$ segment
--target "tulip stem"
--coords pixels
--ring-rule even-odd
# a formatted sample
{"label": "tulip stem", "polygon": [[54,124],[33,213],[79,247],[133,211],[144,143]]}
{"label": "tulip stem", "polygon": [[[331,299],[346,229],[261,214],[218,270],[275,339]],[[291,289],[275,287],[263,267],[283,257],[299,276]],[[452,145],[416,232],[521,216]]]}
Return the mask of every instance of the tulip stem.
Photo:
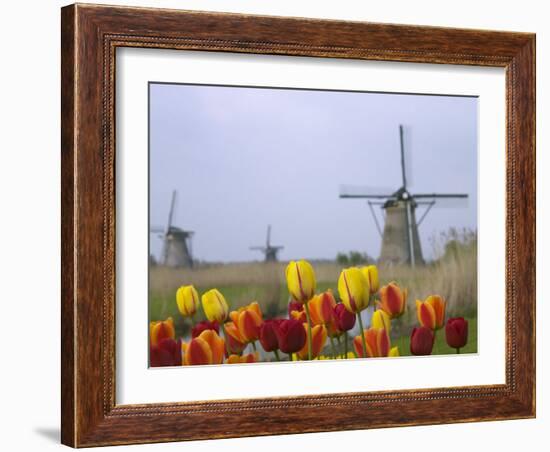
{"label": "tulip stem", "polygon": [[311,327],[310,314],[308,305],[308,301],[304,303],[306,315],[307,325],[307,331],[308,353],[308,360],[312,360],[312,334]]}
{"label": "tulip stem", "polygon": [[347,359],[348,355],[348,335],[346,331],[344,334],[344,359]]}
{"label": "tulip stem", "polygon": [[456,348],[456,353],[459,354],[460,354],[460,348]]}
{"label": "tulip stem", "polygon": [[331,347],[332,358],[335,359],[337,358],[336,351],[333,338],[332,336],[329,337],[330,341]]}
{"label": "tulip stem", "polygon": [[366,345],[364,329],[363,324],[361,317],[361,313],[359,312],[358,311],[357,316],[360,328],[360,334],[362,342],[363,350],[363,358],[367,358],[367,349]]}
{"label": "tulip stem", "polygon": [[225,342],[225,347],[228,358],[231,355],[229,345],[228,334],[225,327],[225,324],[222,324],[222,329],[224,334]]}
{"label": "tulip stem", "polygon": [[280,362],[281,360],[279,355],[278,350],[274,350],[274,354],[275,356],[277,361]]}
{"label": "tulip stem", "polygon": [[256,345],[254,341],[251,342],[254,352],[258,352],[257,351]]}

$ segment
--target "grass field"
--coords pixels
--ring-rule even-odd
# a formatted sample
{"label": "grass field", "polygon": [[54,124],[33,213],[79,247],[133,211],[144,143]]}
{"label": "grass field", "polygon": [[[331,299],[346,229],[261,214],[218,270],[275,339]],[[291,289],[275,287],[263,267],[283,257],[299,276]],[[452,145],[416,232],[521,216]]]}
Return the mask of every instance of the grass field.
{"label": "grass field", "polygon": [[[151,267],[149,290],[150,291],[149,314],[151,321],[174,317],[177,335],[184,337],[189,334],[190,323],[180,316],[175,301],[175,292],[180,285],[193,284],[201,294],[214,286],[222,292],[230,305],[231,310],[257,300],[266,319],[286,315],[288,293],[284,278],[285,263],[270,263],[255,262],[213,265],[205,265],[192,269],[175,269],[163,267]],[[441,294],[447,301],[447,317],[461,316],[469,319],[470,338],[468,346],[463,352],[475,352],[477,348],[477,248],[471,246],[457,248],[435,263],[413,269],[405,266],[401,267],[379,268],[380,285],[395,281],[401,286],[409,290],[407,309],[403,317],[393,322],[392,343],[398,345],[402,355],[407,355],[409,335],[412,327],[417,324],[415,306],[415,299],[424,299],[431,294]],[[331,288],[337,296],[337,280],[343,266],[333,262],[312,262],[316,272],[318,292]],[[434,348],[434,354],[455,353],[445,345],[444,332],[439,331]],[[205,319],[201,310],[196,316],[195,322]]]}

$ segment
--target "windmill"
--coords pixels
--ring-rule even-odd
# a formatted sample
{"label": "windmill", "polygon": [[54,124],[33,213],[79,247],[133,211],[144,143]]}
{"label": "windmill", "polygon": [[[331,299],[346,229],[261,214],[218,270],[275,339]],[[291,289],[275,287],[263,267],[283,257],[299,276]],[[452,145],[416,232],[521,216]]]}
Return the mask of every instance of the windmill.
{"label": "windmill", "polygon": [[[401,168],[402,184],[400,188],[392,193],[376,193],[376,190],[360,187],[341,186],[340,191],[340,198],[366,199],[372,214],[377,228],[382,238],[382,246],[379,260],[379,264],[408,264],[412,266],[424,264],[418,231],[418,227],[425,218],[433,206],[439,201],[445,199],[465,199],[469,195],[458,193],[427,193],[413,194],[408,191],[405,162],[405,155],[403,137],[403,125],[399,126],[401,158]],[[374,205],[380,205],[385,213],[384,230],[381,230],[373,208]],[[421,205],[426,207],[419,221],[416,220],[416,208]]]}
{"label": "windmill", "polygon": [[160,234],[159,236],[163,241],[162,255],[159,261],[163,265],[170,267],[193,267],[192,246],[191,242],[194,231],[188,231],[172,225],[176,205],[177,193],[174,189],[172,195],[167,225],[165,229],[159,228],[151,228],[150,232]]}
{"label": "windmill", "polygon": [[267,231],[266,242],[265,246],[254,246],[249,248],[252,250],[257,250],[262,252],[265,256],[265,262],[275,262],[278,260],[277,255],[280,250],[284,248],[283,246],[272,246],[270,242],[271,230],[271,225],[268,225]]}

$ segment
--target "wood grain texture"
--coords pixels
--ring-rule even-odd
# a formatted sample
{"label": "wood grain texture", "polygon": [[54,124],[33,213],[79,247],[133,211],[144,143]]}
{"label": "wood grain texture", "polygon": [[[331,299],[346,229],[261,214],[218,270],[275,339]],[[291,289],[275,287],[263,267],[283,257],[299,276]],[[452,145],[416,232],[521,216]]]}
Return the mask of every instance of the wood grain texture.
{"label": "wood grain texture", "polygon": [[[76,447],[352,429],[534,417],[535,413],[535,38],[534,34],[256,16],[75,4],[62,9],[62,414],[62,443]],[[203,402],[116,406],[115,401],[115,168],[114,73],[116,48],[125,46],[378,60],[505,67],[506,73],[507,137],[506,151],[506,381],[505,385]]]}

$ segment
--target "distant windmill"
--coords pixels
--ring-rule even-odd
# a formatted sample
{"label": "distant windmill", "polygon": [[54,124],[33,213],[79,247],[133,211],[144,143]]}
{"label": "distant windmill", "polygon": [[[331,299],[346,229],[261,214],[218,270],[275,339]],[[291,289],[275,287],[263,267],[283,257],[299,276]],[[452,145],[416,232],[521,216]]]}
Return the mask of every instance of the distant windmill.
{"label": "distant windmill", "polygon": [[249,248],[252,250],[257,250],[262,252],[265,256],[265,262],[275,262],[279,259],[277,255],[280,250],[284,248],[283,246],[272,246],[270,242],[271,230],[271,225],[268,225],[267,231],[266,244],[265,246],[254,246]]}
{"label": "distant windmill", "polygon": [[[384,264],[408,264],[412,266],[424,264],[418,231],[418,227],[438,199],[462,199],[467,198],[468,194],[444,194],[440,193],[422,194],[412,194],[408,191],[405,164],[405,155],[403,139],[403,126],[399,125],[400,140],[402,185],[396,192],[389,194],[379,194],[374,190],[363,187],[342,186],[340,190],[340,198],[352,198],[367,199],[377,228],[382,237],[382,244],[379,263]],[[381,230],[372,205],[381,205],[385,213],[385,222],[383,232]],[[417,223],[415,209],[420,205],[426,205],[426,209]]]}
{"label": "distant windmill", "polygon": [[192,241],[193,231],[188,231],[172,225],[174,213],[176,205],[177,192],[173,190],[167,225],[165,229],[159,228],[151,228],[150,232],[162,234],[159,236],[163,241],[162,255],[160,259],[160,264],[170,267],[193,267],[192,246]]}

